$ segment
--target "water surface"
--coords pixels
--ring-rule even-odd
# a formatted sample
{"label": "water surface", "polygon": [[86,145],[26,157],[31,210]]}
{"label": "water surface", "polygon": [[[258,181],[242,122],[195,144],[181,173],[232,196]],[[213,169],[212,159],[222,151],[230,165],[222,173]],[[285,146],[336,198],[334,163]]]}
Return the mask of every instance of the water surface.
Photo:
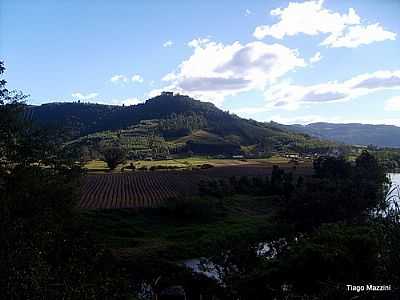
{"label": "water surface", "polygon": [[389,173],[388,175],[392,182],[392,184],[399,186],[400,186],[400,173]]}

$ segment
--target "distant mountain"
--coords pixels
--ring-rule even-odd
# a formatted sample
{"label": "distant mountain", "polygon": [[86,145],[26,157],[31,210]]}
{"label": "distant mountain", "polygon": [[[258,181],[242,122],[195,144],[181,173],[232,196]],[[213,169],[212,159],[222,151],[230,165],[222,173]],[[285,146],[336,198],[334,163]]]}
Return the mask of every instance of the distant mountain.
{"label": "distant mountain", "polygon": [[29,107],[27,113],[35,122],[47,126],[52,125],[67,129],[71,136],[70,144],[82,147],[97,148],[105,144],[121,144],[132,152],[137,153],[145,151],[147,155],[156,148],[170,151],[189,151],[201,154],[235,154],[242,153],[257,155],[273,151],[323,152],[332,147],[336,147],[335,143],[327,142],[271,124],[244,119],[219,109],[213,104],[196,100],[186,96],[169,93],[162,93],[162,95],[152,98],[141,104],[129,106],[118,106],[82,103],[51,103]]}
{"label": "distant mountain", "polygon": [[297,124],[293,125],[281,126],[281,128],[307,134],[314,137],[345,143],[351,145],[373,145],[381,147],[391,147],[396,148],[400,147],[400,127],[389,125],[376,125],[353,123],[344,124],[326,123],[320,122],[318,123],[313,123],[306,125],[299,125]]}

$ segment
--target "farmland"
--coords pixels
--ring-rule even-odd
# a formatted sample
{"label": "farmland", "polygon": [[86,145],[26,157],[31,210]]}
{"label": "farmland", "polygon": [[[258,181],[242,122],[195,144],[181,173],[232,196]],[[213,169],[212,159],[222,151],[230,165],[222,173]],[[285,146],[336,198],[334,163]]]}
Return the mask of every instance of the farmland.
{"label": "farmland", "polygon": [[161,202],[171,198],[176,198],[192,192],[196,187],[197,177],[192,175],[188,177],[178,173],[152,172],[131,172],[127,173],[103,174],[87,175],[83,187],[80,205],[83,208],[134,208],[153,207],[158,206]]}
{"label": "farmland", "polygon": [[[84,180],[81,196],[80,207],[92,209],[131,208],[137,209],[141,208],[156,207],[171,199],[177,199],[190,196],[194,196],[198,194],[198,185],[203,180],[247,176],[251,177],[258,176],[270,176],[273,164],[269,162],[260,160],[260,161],[243,162],[236,160],[234,164],[228,160],[207,161],[216,166],[205,170],[200,168],[177,170],[141,171],[132,171],[109,173],[98,173],[100,172],[89,173]],[[279,164],[281,168],[291,171],[296,175],[309,175],[312,171],[309,164],[301,164],[296,166],[290,163]],[[191,163],[197,163],[206,161],[200,160],[191,160]]]}
{"label": "farmland", "polygon": [[[205,164],[209,164],[215,166],[249,165],[265,165],[269,166],[273,164],[285,165],[289,163],[289,159],[278,155],[269,158],[247,159],[235,159],[215,158],[211,158],[203,156],[197,156],[181,158],[158,160],[129,160],[117,167],[116,171],[118,172],[122,169],[132,164],[134,165],[136,169],[148,169],[154,166],[172,167],[182,169],[191,169]],[[84,165],[84,168],[91,172],[103,172],[108,171],[107,164],[101,160],[91,160]]]}

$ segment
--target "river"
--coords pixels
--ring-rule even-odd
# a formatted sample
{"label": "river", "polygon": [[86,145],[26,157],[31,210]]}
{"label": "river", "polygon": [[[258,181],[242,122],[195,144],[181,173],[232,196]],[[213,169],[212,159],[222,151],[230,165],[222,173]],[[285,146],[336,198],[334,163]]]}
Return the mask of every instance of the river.
{"label": "river", "polygon": [[[205,258],[196,258],[192,259],[186,260],[182,262],[188,268],[197,273],[201,273],[206,276],[210,278],[216,279],[217,281],[221,281],[220,275],[217,270],[217,268],[212,262]],[[400,173],[387,173],[392,183],[392,188],[396,186],[400,187]],[[388,195],[388,197],[395,194],[398,194],[399,190],[393,190],[391,194]],[[265,251],[270,248],[268,248],[267,244],[265,244],[261,251]]]}
{"label": "river", "polygon": [[386,199],[391,202],[390,203],[390,208],[395,209],[398,211],[400,202],[400,173],[388,173],[388,177],[390,178],[392,185],[390,188],[390,193],[388,194]]}
{"label": "river", "polygon": [[400,173],[388,173],[389,178],[391,179],[393,185],[394,184],[400,186]]}

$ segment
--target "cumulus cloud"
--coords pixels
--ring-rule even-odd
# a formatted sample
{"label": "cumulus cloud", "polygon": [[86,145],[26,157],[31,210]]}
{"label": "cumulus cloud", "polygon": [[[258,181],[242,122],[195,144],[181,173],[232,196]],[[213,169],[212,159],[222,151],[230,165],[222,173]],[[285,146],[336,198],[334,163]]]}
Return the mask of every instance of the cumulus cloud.
{"label": "cumulus cloud", "polygon": [[219,104],[223,101],[224,97],[255,89],[263,90],[267,85],[271,84],[284,75],[297,68],[306,66],[306,62],[299,55],[298,51],[286,47],[278,44],[268,44],[258,41],[242,45],[241,43],[237,42],[225,45],[225,44],[213,42],[207,39],[196,39],[187,44],[194,49],[193,54],[186,60],[181,63],[175,71],[167,74],[162,78],[170,84],[164,89],[183,93]]}
{"label": "cumulus cloud", "polygon": [[125,99],[112,99],[111,102],[112,104],[119,105],[135,105],[143,102],[137,98],[127,98]]}
{"label": "cumulus cloud", "polygon": [[89,100],[97,97],[98,95],[98,93],[93,93],[83,94],[79,92],[74,92],[76,93],[72,93],[72,97],[77,98],[79,100]]}
{"label": "cumulus cloud", "polygon": [[202,91],[206,92],[211,91],[219,91],[224,90],[228,91],[230,90],[234,91],[244,89],[248,87],[251,82],[252,81],[241,78],[229,77],[231,78],[213,77],[196,77],[192,78],[186,78],[181,82],[179,84],[180,88],[185,91],[191,92],[192,91]]}
{"label": "cumulus cloud", "polygon": [[301,33],[313,36],[321,34],[328,34],[328,37],[320,44],[329,47],[344,47],[353,48],[362,45],[387,40],[394,40],[396,37],[396,33],[385,30],[379,23],[371,24],[363,24],[360,17],[353,8],[349,8],[348,12],[343,14],[335,12],[323,7],[324,0],[312,0],[303,2],[290,2],[286,8],[279,8],[271,10],[270,14],[279,18],[278,22],[272,25],[263,25],[256,27],[253,35],[258,39],[262,39],[267,36],[271,36],[278,39],[282,39],[286,36],[293,36]]}
{"label": "cumulus cloud", "polygon": [[321,60],[322,58],[322,56],[320,52],[316,52],[318,53],[314,53],[316,54],[310,58],[309,61],[311,63],[315,63]]}
{"label": "cumulus cloud", "polygon": [[163,46],[165,48],[172,47],[174,43],[173,42],[172,40],[169,40],[165,42],[164,41]]}
{"label": "cumulus cloud", "polygon": [[144,82],[144,79],[138,74],[134,74],[131,78],[132,83],[133,82],[142,83]]}
{"label": "cumulus cloud", "polygon": [[395,89],[400,89],[400,71],[378,71],[378,72],[363,74],[355,77],[343,82],[329,82],[321,84],[306,86],[293,85],[285,83],[275,85],[268,89],[265,93],[266,100],[269,106],[276,107],[285,108],[290,110],[297,109],[300,105],[308,103],[319,103],[328,102],[345,101],[380,90]]}
{"label": "cumulus cloud", "polygon": [[188,43],[187,45],[192,48],[202,47],[200,46],[205,45],[209,43],[210,41],[210,39],[206,38],[196,38],[198,39],[194,39],[189,42]]}
{"label": "cumulus cloud", "polygon": [[122,75],[115,75],[110,78],[110,81],[115,84],[126,84],[130,82],[137,83],[143,83],[144,81],[142,77],[138,74],[134,74],[130,79],[128,76]]}
{"label": "cumulus cloud", "polygon": [[370,74],[364,74],[356,77],[349,82],[353,88],[374,89],[392,88],[396,88],[400,87],[400,71],[380,71]]}
{"label": "cumulus cloud", "polygon": [[323,7],[323,0],[317,0],[319,1],[292,2],[285,8],[279,8],[271,10],[270,14],[279,18],[279,22],[271,26],[267,25],[259,26],[255,29],[254,36],[259,39],[269,36],[279,39],[281,39],[286,36],[293,36],[300,33],[311,35],[317,35],[321,33],[340,33],[349,25],[360,24],[360,18],[352,7],[349,9],[347,14],[335,13]]}
{"label": "cumulus cloud", "polygon": [[96,101],[96,103],[108,105],[118,105],[122,106],[123,105],[127,106],[134,105],[141,103],[143,103],[143,101],[135,97],[130,97],[132,98],[114,99],[104,100],[100,100]]}
{"label": "cumulus cloud", "polygon": [[245,15],[246,17],[252,14],[252,11],[248,9],[245,10]]}
{"label": "cumulus cloud", "polygon": [[352,26],[347,29],[339,34],[332,34],[321,43],[321,45],[325,45],[334,48],[344,47],[351,48],[355,48],[361,45],[365,45],[377,42],[388,40],[395,40],[396,36],[394,32],[387,31],[378,23],[365,26],[360,25]]}
{"label": "cumulus cloud", "polygon": [[170,91],[169,87],[163,87],[165,88],[155,89],[151,90],[147,95],[147,98],[151,98],[161,95],[162,92],[166,91]]}
{"label": "cumulus cloud", "polygon": [[[385,103],[384,109],[387,111],[400,111],[400,96],[396,96],[387,100]],[[399,122],[400,124],[400,121]]]}
{"label": "cumulus cloud", "polygon": [[173,72],[166,74],[162,79],[162,81],[172,81],[176,79],[177,79],[177,75]]}
{"label": "cumulus cloud", "polygon": [[[263,105],[254,107],[242,107],[234,111],[236,113],[249,115],[273,110],[274,109],[296,110],[305,105],[309,105],[319,103],[328,103],[342,101],[346,101],[378,91],[383,90],[400,90],[400,71],[378,71],[378,72],[363,74],[342,82],[333,81],[309,86],[294,85],[289,82],[279,82],[267,88],[264,92],[265,102]],[[400,109],[400,99],[396,97],[388,100],[385,104],[385,109],[394,111],[398,106]]]}
{"label": "cumulus cloud", "polygon": [[117,82],[123,83],[127,83],[129,80],[126,76],[122,75],[113,75],[110,79],[111,82],[114,83],[119,83]]}
{"label": "cumulus cloud", "polygon": [[299,124],[306,125],[312,123],[320,122],[337,123],[343,124],[350,123],[372,124],[375,125],[383,125],[381,124],[400,126],[400,119],[384,118],[352,118],[336,116],[307,115],[299,116],[288,116],[276,115],[272,115],[263,121],[274,121],[279,123],[288,125],[293,124]]}

